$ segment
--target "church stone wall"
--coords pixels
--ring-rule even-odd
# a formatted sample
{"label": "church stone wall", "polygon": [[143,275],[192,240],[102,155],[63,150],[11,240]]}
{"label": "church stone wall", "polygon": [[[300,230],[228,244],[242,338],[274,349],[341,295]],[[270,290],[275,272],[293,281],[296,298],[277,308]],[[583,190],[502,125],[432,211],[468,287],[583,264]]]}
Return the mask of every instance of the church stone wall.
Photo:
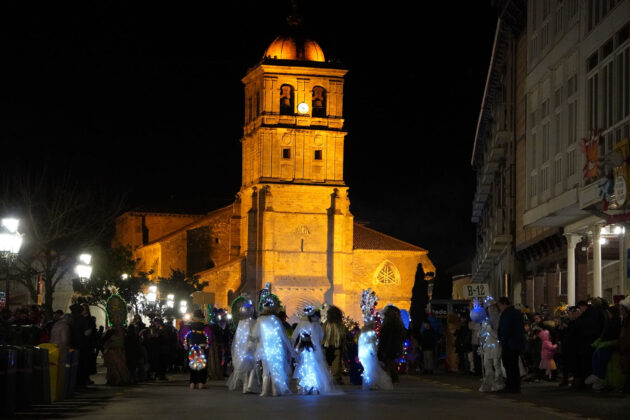
{"label": "church stone wall", "polygon": [[120,216],[116,220],[116,232],[113,241],[114,245],[120,244],[124,246],[129,246],[132,250],[150,243],[195,221],[204,216],[200,215],[186,215],[132,212],[127,212]]}
{"label": "church stone wall", "polygon": [[[395,305],[399,308],[409,310],[411,298],[411,293],[415,280],[415,276],[418,263],[423,261],[425,257],[422,252],[406,251],[390,251],[386,250],[380,251],[355,249],[352,264],[352,278],[347,283],[346,290],[347,296],[347,314],[357,321],[361,321],[362,317],[359,305],[361,291],[370,287],[379,298],[378,308],[382,308],[389,303]],[[374,281],[377,271],[386,260],[392,263],[398,271],[400,276],[400,284],[379,284]]]}

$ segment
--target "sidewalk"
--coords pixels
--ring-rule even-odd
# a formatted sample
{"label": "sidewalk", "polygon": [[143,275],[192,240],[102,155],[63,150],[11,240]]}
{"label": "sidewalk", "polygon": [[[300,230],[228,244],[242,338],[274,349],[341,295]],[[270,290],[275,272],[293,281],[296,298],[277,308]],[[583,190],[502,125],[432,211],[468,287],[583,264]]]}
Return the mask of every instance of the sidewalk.
{"label": "sidewalk", "polygon": [[484,398],[499,398],[510,401],[515,401],[525,406],[535,406],[552,412],[570,415],[579,415],[583,417],[595,419],[619,419],[630,418],[630,395],[614,392],[598,392],[590,390],[578,391],[572,390],[566,387],[558,387],[558,382],[522,382],[520,394],[482,393],[478,391],[480,384],[480,378],[476,376],[453,373],[438,373],[431,375],[410,376],[420,381],[451,389],[475,393]]}

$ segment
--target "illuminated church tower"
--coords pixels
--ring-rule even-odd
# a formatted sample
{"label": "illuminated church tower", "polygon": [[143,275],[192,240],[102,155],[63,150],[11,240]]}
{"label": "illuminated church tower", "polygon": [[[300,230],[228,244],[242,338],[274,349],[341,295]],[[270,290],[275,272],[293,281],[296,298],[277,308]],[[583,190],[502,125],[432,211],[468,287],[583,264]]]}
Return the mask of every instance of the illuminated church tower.
{"label": "illuminated church tower", "polygon": [[245,254],[244,290],[253,291],[261,289],[268,281],[289,312],[308,302],[319,303],[324,301],[345,307],[344,279],[350,279],[353,238],[353,217],[349,210],[348,190],[343,179],[344,146],[343,115],[343,87],[346,70],[326,61],[322,50],[317,43],[304,37],[298,17],[294,14],[288,18],[288,33],[274,40],[265,53],[262,61],[248,71],[242,81],[245,86],[245,119],[242,143],[242,186],[239,193],[241,222],[240,249],[233,252]]}
{"label": "illuminated church tower", "polygon": [[346,70],[331,62],[327,62],[319,45],[303,35],[296,12],[289,17],[287,33],[275,39],[267,49],[262,60],[247,72],[242,80],[245,86],[245,117],[242,144],[242,185],[234,203],[208,213],[190,215],[128,211],[117,219],[114,243],[130,246],[139,262],[138,271],[151,273],[154,279],[168,277],[174,269],[196,276],[208,284],[196,303],[228,308],[237,296],[247,292],[251,297],[267,283],[281,300],[289,317],[295,317],[305,304],[335,304],[356,321],[361,319],[359,301],[362,289],[372,288],[384,304],[389,303],[408,310],[418,264],[422,263],[429,281],[436,270],[426,250],[354,222],[343,174],[344,152],[343,86]]}

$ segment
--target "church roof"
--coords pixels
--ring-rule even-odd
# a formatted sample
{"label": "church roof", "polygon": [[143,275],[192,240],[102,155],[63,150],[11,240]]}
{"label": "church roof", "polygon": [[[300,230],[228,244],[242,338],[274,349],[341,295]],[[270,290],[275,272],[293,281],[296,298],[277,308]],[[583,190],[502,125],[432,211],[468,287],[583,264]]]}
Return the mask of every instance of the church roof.
{"label": "church roof", "polygon": [[266,50],[263,58],[267,58],[285,60],[296,60],[324,62],[325,58],[321,47],[314,41],[295,36],[285,35],[276,38]]}
{"label": "church roof", "polygon": [[[222,208],[214,210],[206,214],[201,216],[189,224],[183,226],[164,235],[153,240],[145,245],[146,246],[152,245],[172,238],[181,233],[191,229],[198,225],[200,225],[207,220],[213,217],[222,212],[230,211],[231,213],[234,204],[231,204]],[[153,213],[156,214],[161,214],[159,213]]]}
{"label": "church roof", "polygon": [[355,222],[353,232],[353,249],[378,250],[414,251],[428,253],[425,249],[411,244],[374,230],[363,225],[356,223]]}
{"label": "church roof", "polygon": [[278,37],[272,42],[263,55],[263,59],[284,60],[292,60],[318,62],[325,62],[325,56],[319,44],[306,36],[302,23],[302,18],[298,12],[296,2],[292,2],[292,10],[290,14],[287,18],[287,27],[284,34]]}

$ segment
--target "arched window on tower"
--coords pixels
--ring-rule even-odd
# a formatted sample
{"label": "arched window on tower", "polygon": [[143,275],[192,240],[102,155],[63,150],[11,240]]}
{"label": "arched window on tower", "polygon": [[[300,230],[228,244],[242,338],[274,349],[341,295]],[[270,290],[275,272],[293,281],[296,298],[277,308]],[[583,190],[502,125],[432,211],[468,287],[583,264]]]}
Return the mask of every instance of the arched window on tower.
{"label": "arched window on tower", "polygon": [[312,93],[312,117],[326,117],[326,91],[323,87],[319,86],[314,86]]}
{"label": "arched window on tower", "polygon": [[291,85],[283,84],[280,88],[280,115],[294,115],[294,89]]}
{"label": "arched window on tower", "polygon": [[374,278],[374,285],[396,285],[400,284],[400,274],[398,270],[394,264],[388,261],[384,261],[384,262],[380,264],[375,273]]}

